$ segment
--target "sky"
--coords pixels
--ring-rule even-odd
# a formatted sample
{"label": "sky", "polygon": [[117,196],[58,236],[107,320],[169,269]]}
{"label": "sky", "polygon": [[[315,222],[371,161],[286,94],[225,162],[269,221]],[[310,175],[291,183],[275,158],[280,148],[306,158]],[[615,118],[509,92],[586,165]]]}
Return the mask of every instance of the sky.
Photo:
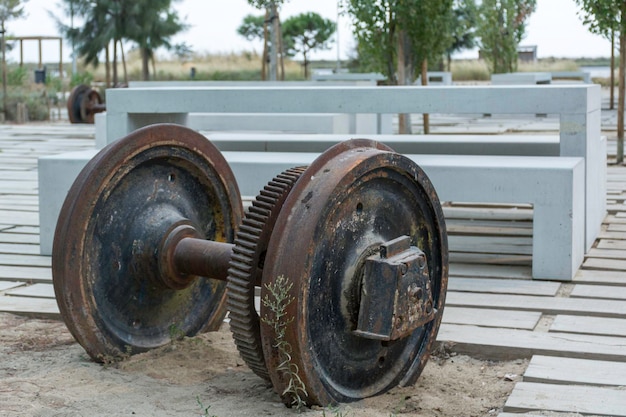
{"label": "sky", "polygon": [[[610,42],[602,37],[590,33],[577,15],[578,8],[574,0],[537,0],[537,11],[530,17],[527,27],[527,35],[520,45],[537,45],[538,57],[610,57]],[[248,5],[247,0],[179,0],[173,4],[181,17],[191,26],[187,31],[173,38],[174,43],[186,42],[195,52],[224,53],[255,50],[262,51],[261,42],[252,43],[237,34],[236,30],[246,14],[261,14],[258,10]],[[15,36],[60,36],[54,20],[49,13],[62,17],[57,0],[28,0],[25,4],[26,18],[7,22],[7,34]],[[289,0],[282,8],[280,14],[282,19],[305,12],[313,11],[336,22],[338,18],[337,0]],[[343,59],[353,55],[355,43],[352,37],[349,16],[339,16],[339,42],[334,44],[331,50],[314,54],[313,59],[335,59],[339,56]],[[59,48],[57,41],[43,41],[43,62],[58,62]],[[24,59],[28,62],[38,62],[38,46],[36,41],[24,41]],[[461,53],[457,58],[476,58],[478,53],[474,50]],[[18,47],[8,55],[9,60],[15,61],[19,60]],[[64,45],[63,53],[65,62],[69,62],[70,46]]]}

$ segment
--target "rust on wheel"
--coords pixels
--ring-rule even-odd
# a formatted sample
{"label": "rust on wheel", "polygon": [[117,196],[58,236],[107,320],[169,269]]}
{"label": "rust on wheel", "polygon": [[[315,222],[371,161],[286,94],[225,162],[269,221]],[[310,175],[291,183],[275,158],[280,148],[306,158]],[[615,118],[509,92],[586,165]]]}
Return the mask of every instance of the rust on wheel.
{"label": "rust on wheel", "polygon": [[68,116],[71,123],[81,123],[94,124],[95,113],[103,112],[106,108],[103,100],[101,96],[97,91],[86,85],[82,84],[73,88],[68,99],[67,104]]}
{"label": "rust on wheel", "polygon": [[[161,346],[169,342],[173,336],[192,335],[201,331],[218,329],[225,315],[226,282],[185,276],[169,276],[172,268],[164,262],[163,249],[168,247],[170,238],[180,239],[187,237],[218,242],[233,242],[242,216],[241,200],[234,176],[220,152],[203,136],[191,130],[176,125],[154,125],[135,132],[103,149],[81,172],[69,192],[60,214],[53,245],[53,283],[60,312],[73,335],[94,360],[103,361]],[[222,258],[230,256],[228,245],[223,245],[224,251]]]}
{"label": "rust on wheel", "polygon": [[397,385],[408,385],[415,382],[425,365],[440,325],[444,305],[448,272],[447,240],[443,215],[435,190],[423,171],[409,159],[374,141],[353,140],[335,146],[320,156],[305,172],[287,197],[277,221],[268,247],[261,290],[261,332],[264,355],[273,385],[286,403],[327,404],[353,401],[382,393]]}

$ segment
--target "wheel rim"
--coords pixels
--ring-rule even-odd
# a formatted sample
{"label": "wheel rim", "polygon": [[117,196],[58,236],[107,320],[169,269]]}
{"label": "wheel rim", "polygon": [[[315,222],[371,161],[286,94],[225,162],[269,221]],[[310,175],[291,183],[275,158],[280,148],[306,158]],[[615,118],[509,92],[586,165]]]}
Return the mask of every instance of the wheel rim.
{"label": "wheel rim", "polygon": [[[306,400],[310,405],[352,401],[384,392],[396,385],[412,383],[423,369],[440,324],[447,284],[447,243],[442,212],[435,192],[423,171],[411,161],[374,142],[360,140],[339,145],[321,156],[305,173],[286,201],[268,250],[268,265],[263,275],[262,298],[271,295],[266,288],[279,277],[288,277],[293,285],[288,294],[294,301],[287,308],[287,315],[294,320],[286,329],[285,338],[292,352],[289,356],[308,394]],[[403,339],[392,342],[381,342],[352,335],[358,299],[354,277],[364,255],[382,243],[401,235],[410,235],[412,245],[420,247],[427,255],[437,315],[435,319]],[[283,392],[290,383],[288,375],[276,366],[282,362],[272,340],[273,329],[265,324],[261,328],[264,342],[263,346],[273,382],[278,392]],[[272,310],[262,305],[262,317],[271,316]]]}
{"label": "wheel rim", "polygon": [[95,360],[102,361],[157,347],[169,342],[171,338],[219,328],[225,314],[225,282],[197,278],[188,288],[176,291],[159,284],[158,256],[155,252],[167,230],[178,224],[192,225],[204,238],[232,243],[242,212],[239,194],[233,175],[220,153],[206,138],[188,129],[172,125],[158,125],[139,130],[102,150],[83,170],[69,192],[59,218],[53,248],[53,280],[60,311],[72,334]]}

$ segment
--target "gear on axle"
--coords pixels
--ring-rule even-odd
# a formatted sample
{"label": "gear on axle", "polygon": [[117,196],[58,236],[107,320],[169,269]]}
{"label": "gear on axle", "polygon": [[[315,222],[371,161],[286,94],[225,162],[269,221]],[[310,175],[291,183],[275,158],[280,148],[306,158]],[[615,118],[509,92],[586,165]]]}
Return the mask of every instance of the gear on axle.
{"label": "gear on axle", "polygon": [[287,196],[296,182],[307,167],[296,167],[288,170],[280,174],[267,184],[247,210],[241,226],[236,236],[235,243],[228,273],[227,296],[227,304],[229,312],[230,326],[235,342],[241,356],[249,367],[259,376],[269,382],[270,379],[263,353],[261,341],[259,316],[255,307],[255,287],[260,286],[267,247],[279,213]]}

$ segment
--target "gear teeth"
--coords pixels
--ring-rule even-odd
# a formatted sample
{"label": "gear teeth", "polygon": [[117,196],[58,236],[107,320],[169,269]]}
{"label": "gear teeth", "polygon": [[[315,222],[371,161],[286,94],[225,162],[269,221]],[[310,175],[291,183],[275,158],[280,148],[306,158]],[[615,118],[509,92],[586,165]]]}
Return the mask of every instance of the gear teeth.
{"label": "gear teeth", "polygon": [[255,199],[247,211],[237,234],[228,272],[227,297],[231,331],[240,354],[252,371],[265,380],[270,380],[263,353],[260,335],[260,321],[254,305],[255,287],[254,283],[260,281],[262,270],[257,266],[262,262],[261,258],[268,244],[279,212],[287,196],[307,167],[297,167],[288,170],[280,174],[268,183]]}

